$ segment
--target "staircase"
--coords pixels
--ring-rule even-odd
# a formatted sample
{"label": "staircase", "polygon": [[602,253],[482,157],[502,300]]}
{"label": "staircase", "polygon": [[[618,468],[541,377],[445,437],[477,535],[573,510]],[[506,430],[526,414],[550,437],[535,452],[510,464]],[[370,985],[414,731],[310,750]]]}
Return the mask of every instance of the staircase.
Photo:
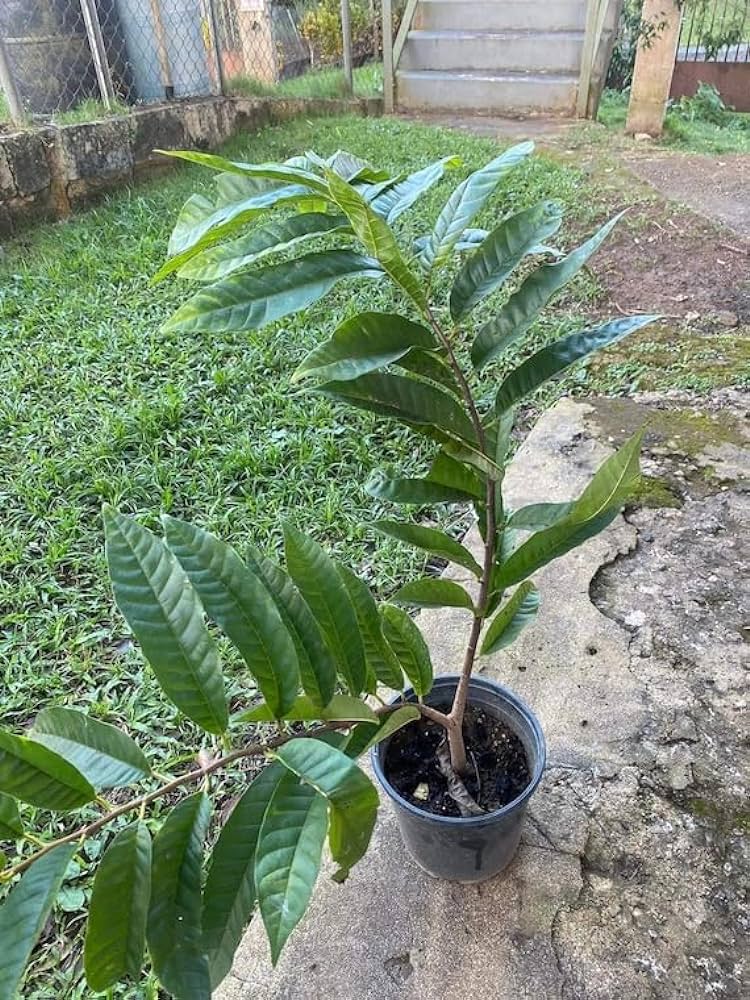
{"label": "staircase", "polygon": [[586,26],[587,0],[419,0],[396,70],[396,100],[400,109],[439,110],[466,110],[502,114],[542,111],[564,114],[574,114]]}

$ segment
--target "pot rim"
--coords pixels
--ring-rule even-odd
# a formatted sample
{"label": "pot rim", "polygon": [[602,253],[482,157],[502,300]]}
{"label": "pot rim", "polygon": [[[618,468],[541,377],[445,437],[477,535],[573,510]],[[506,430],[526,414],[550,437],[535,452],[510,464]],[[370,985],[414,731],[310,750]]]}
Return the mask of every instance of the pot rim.
{"label": "pot rim", "polygon": [[[546,743],[542,727],[536,715],[522,699],[507,687],[489,678],[471,677],[470,682],[470,692],[472,687],[485,689],[512,706],[523,718],[537,744],[538,754],[534,772],[528,784],[516,798],[498,809],[478,816],[458,817],[440,815],[419,808],[404,798],[386,777],[380,758],[383,743],[378,743],[370,752],[372,767],[385,793],[404,810],[416,816],[449,826],[468,828],[481,826],[515,812],[526,803],[538,786],[546,768]],[[438,687],[457,686],[460,676],[451,674],[436,676],[431,693]],[[396,704],[403,700],[412,701],[417,700],[413,688],[409,688],[397,695],[388,704]]]}

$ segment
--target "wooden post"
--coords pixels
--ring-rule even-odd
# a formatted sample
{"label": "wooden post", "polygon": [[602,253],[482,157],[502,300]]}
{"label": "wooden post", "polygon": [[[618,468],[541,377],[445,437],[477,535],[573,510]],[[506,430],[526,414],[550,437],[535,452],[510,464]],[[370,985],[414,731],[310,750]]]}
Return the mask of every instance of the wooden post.
{"label": "wooden post", "polygon": [[174,88],[167,46],[166,37],[159,0],[150,0],[151,9],[161,77],[166,99],[171,100],[174,96]]}
{"label": "wooden post", "polygon": [[216,77],[216,88],[218,95],[226,96],[225,84],[217,19],[216,14],[214,0],[206,0],[206,14],[209,33],[209,38],[214,58],[214,65]]}
{"label": "wooden post", "polygon": [[114,88],[97,9],[94,0],[81,0],[81,8],[102,101],[107,111],[111,110],[115,97]]}
{"label": "wooden post", "polygon": [[382,0],[382,31],[384,106],[386,115],[394,112],[394,85],[393,52],[392,7],[391,0]]}
{"label": "wooden post", "polygon": [[588,0],[586,22],[576,109],[577,116],[583,119],[587,116],[593,71],[600,45],[609,0]]}
{"label": "wooden post", "polygon": [[20,125],[25,122],[25,115],[23,107],[11,70],[3,37],[0,34],[0,87],[4,93],[8,106],[9,113],[13,124]]}
{"label": "wooden post", "polygon": [[353,91],[352,39],[349,0],[341,0],[341,16],[342,38],[343,67],[345,82],[345,86],[347,93],[351,95]]}
{"label": "wooden post", "polygon": [[661,135],[669,96],[679,40],[681,12],[675,0],[644,0],[642,19],[659,27],[649,44],[639,43],[636,58],[625,132],[632,135],[642,133],[657,137]]}

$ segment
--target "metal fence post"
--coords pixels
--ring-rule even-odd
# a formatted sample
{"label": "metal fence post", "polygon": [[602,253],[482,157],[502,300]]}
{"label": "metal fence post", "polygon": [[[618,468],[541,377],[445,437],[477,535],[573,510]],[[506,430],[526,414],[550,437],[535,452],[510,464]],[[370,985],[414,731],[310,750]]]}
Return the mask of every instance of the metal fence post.
{"label": "metal fence post", "polygon": [[25,115],[18,91],[11,71],[4,40],[0,34],[0,87],[4,93],[12,122],[19,125],[24,123]]}
{"label": "metal fence post", "polygon": [[382,0],[382,33],[383,67],[384,107],[385,113],[394,113],[393,45],[392,8],[391,0]]}
{"label": "metal fence post", "polygon": [[107,110],[111,110],[115,97],[114,87],[98,15],[94,0],[80,0],[83,17],[101,96],[104,105]]}
{"label": "metal fence post", "polygon": [[214,53],[215,69],[217,80],[218,93],[223,96],[227,96],[223,68],[217,20],[214,0],[206,0],[210,41]]}
{"label": "metal fence post", "polygon": [[351,24],[349,0],[341,0],[341,18],[342,34],[343,66],[346,90],[351,95],[353,91],[352,41],[351,30]]}

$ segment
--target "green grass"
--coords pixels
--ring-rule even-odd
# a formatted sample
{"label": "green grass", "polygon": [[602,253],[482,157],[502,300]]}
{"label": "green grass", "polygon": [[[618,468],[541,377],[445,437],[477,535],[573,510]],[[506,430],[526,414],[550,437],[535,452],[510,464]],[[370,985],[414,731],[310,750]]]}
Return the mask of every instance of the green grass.
{"label": "green grass", "polygon": [[[272,84],[247,76],[241,76],[231,79],[228,84],[229,93],[233,96],[244,97],[260,97],[330,99],[344,98],[348,96],[342,68],[334,67],[310,72]],[[378,63],[370,63],[353,69],[353,84],[355,96],[366,97],[377,96],[382,93],[382,65]]]}

